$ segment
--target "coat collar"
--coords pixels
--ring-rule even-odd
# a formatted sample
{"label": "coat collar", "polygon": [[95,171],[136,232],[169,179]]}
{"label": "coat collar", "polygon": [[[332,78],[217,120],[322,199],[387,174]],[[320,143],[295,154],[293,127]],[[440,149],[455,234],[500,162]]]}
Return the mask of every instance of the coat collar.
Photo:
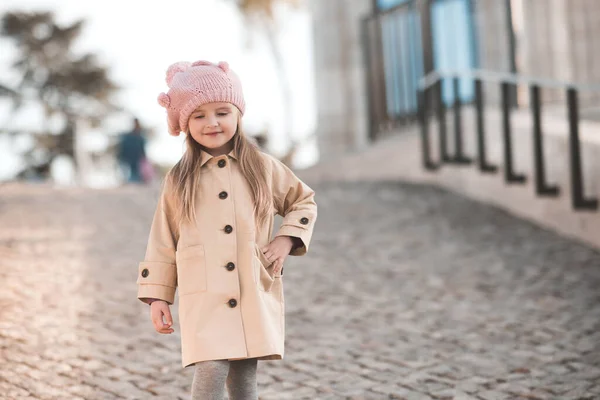
{"label": "coat collar", "polygon": [[[201,150],[201,167],[203,166],[213,158],[218,159],[224,158],[225,156],[225,155],[214,157],[210,154],[207,152],[203,150]],[[230,157],[231,158],[238,160],[237,156],[235,154],[234,150],[231,150],[226,156]]]}

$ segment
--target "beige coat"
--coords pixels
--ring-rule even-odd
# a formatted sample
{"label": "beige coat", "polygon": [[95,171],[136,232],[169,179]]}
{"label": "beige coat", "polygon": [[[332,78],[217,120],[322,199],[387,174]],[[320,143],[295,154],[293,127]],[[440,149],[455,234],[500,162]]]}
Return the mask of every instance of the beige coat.
{"label": "beige coat", "polygon": [[272,268],[260,249],[271,241],[275,213],[284,216],[283,222],[276,234],[300,238],[303,245],[292,250],[290,255],[301,256],[307,252],[317,214],[313,190],[301,181],[283,164],[271,156],[264,154],[268,180],[273,199],[273,211],[263,226],[256,226],[250,188],[241,172],[234,153],[215,157],[203,152],[199,194],[197,202],[195,224],[184,223],[177,227],[170,223],[173,210],[172,188],[164,186],[153,220],[144,261],[140,263],[137,282],[139,299],[154,298],[173,303],[176,287],[179,295],[179,317],[182,346],[182,367],[205,360],[258,358],[263,359],[282,359],[284,354],[284,300],[282,275],[273,275]]}

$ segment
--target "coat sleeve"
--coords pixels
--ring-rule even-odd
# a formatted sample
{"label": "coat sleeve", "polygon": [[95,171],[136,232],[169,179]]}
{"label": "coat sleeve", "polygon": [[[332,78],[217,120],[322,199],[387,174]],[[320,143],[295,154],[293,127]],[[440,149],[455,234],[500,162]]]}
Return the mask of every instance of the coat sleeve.
{"label": "coat sleeve", "polygon": [[298,178],[285,164],[272,157],[272,183],[274,204],[278,214],[284,218],[282,223],[278,231],[275,236],[288,236],[299,238],[301,242],[292,249],[289,255],[300,256],[307,253],[317,215],[317,206],[314,200],[315,193],[312,189]]}
{"label": "coat sleeve", "polygon": [[154,299],[164,300],[170,304],[174,303],[174,297],[177,285],[176,260],[175,255],[176,251],[178,234],[172,218],[172,209],[170,205],[170,197],[169,186],[165,184],[155,211],[151,227],[144,261],[139,263],[137,280],[138,288],[138,299],[144,302]]}

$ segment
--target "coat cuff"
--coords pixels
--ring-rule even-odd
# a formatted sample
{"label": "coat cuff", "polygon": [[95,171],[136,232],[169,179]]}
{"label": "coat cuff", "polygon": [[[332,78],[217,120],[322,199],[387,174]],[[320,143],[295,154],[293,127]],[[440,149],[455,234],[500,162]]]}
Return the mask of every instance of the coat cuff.
{"label": "coat cuff", "polygon": [[149,304],[141,299],[151,298],[157,300],[163,300],[172,305],[175,301],[175,288],[167,286],[157,285],[138,285],[138,299],[144,303]]}
{"label": "coat cuff", "polygon": [[164,300],[171,304],[173,304],[175,292],[177,285],[177,280],[176,265],[162,262],[150,262],[147,261],[139,263],[137,285],[138,283],[138,298],[152,298]]}
{"label": "coat cuff", "polygon": [[280,227],[280,228],[275,237],[282,236],[288,236],[295,237],[299,238],[302,242],[302,246],[297,247],[292,249],[289,255],[296,256],[301,256],[307,253],[308,247],[310,240],[311,233],[307,229],[298,227],[293,225],[284,225]]}
{"label": "coat cuff", "polygon": [[[157,300],[162,300],[166,301],[169,305],[174,304],[175,288],[161,285],[143,284],[139,284],[138,287],[138,298],[141,301],[146,298],[151,298]],[[149,303],[143,302],[147,304]]]}

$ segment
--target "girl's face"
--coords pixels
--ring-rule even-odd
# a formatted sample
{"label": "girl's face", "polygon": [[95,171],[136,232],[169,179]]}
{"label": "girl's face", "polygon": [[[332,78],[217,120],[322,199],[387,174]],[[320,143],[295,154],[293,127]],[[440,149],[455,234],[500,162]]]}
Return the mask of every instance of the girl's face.
{"label": "girl's face", "polygon": [[189,132],[194,140],[206,149],[211,155],[216,156],[229,153],[233,147],[233,141],[231,141],[237,130],[238,122],[238,110],[234,105],[224,102],[216,102],[202,105],[192,113],[188,124]]}

